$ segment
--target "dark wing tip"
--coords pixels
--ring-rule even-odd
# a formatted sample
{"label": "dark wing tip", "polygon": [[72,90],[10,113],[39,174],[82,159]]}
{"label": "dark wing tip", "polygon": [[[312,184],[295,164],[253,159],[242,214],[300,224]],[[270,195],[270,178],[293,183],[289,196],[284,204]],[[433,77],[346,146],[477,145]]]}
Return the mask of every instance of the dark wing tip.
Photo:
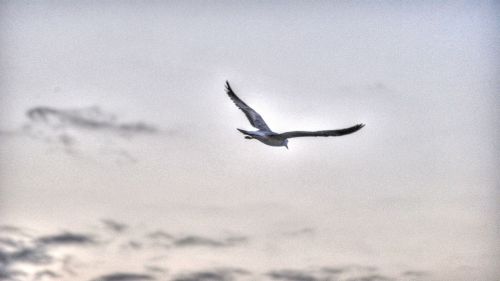
{"label": "dark wing tip", "polygon": [[227,93],[228,92],[233,92],[231,87],[227,79],[226,81],[226,85],[225,85]]}
{"label": "dark wing tip", "polygon": [[353,133],[354,132],[362,129],[365,125],[364,123],[360,123],[358,124],[353,127],[354,129]]}

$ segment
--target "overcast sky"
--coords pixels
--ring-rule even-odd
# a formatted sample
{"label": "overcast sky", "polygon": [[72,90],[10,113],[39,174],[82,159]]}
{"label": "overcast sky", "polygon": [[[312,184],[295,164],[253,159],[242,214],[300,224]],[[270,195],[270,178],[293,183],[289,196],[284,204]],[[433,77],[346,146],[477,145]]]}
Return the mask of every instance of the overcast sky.
{"label": "overcast sky", "polygon": [[[498,149],[499,105],[498,100],[499,6],[491,1],[417,1],[402,3],[391,1],[48,1],[0,1],[0,220],[0,254],[11,259],[0,266],[0,274],[21,280],[62,278],[75,281],[180,280],[208,280],[209,272],[221,280],[324,280],[328,277],[343,280],[498,280],[498,236]],[[249,122],[224,93],[224,80],[229,80],[237,95],[259,112],[274,131],[334,129],[365,123],[366,127],[354,134],[337,138],[301,138],[289,140],[289,150],[245,139],[235,128],[251,129]],[[25,261],[12,253],[30,248],[39,259]],[[164,233],[165,245],[151,238],[151,233]],[[41,254],[53,259],[42,263]]]}

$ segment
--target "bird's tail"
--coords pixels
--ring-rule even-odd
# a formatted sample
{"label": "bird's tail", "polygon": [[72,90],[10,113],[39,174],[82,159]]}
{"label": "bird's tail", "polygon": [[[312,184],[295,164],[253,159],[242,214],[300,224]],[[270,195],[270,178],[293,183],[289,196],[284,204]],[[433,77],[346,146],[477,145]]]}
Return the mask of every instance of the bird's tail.
{"label": "bird's tail", "polygon": [[242,129],[237,128],[237,130],[241,132],[242,134],[246,135],[245,138],[248,139],[253,139],[253,138],[250,132]]}

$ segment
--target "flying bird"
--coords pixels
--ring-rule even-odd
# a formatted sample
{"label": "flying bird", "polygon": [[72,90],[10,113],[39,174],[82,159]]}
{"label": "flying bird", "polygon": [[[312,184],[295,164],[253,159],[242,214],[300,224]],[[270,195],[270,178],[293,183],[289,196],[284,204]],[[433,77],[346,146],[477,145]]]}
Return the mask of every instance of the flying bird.
{"label": "flying bird", "polygon": [[259,113],[258,113],[239,98],[232,89],[228,81],[226,81],[226,92],[227,94],[239,109],[241,109],[248,119],[252,126],[258,129],[257,131],[249,131],[237,128],[237,130],[244,134],[246,139],[255,139],[265,144],[272,146],[285,146],[288,150],[288,139],[298,137],[316,137],[320,136],[324,137],[335,136],[340,136],[353,133],[359,130],[365,126],[365,124],[358,124],[348,128],[333,130],[311,131],[292,131],[281,133],[277,133],[272,131]]}

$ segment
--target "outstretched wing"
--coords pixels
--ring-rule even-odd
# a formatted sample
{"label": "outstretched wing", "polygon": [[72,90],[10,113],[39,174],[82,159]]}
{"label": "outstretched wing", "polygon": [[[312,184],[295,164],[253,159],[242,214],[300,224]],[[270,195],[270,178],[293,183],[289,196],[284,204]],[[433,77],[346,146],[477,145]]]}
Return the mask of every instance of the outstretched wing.
{"label": "outstretched wing", "polygon": [[244,102],[234,93],[229,84],[227,80],[226,83],[226,92],[238,108],[242,110],[248,119],[252,126],[258,129],[267,131],[271,131],[271,130],[267,125],[261,116],[253,109]]}
{"label": "outstretched wing", "polygon": [[305,137],[316,137],[320,136],[324,137],[335,136],[340,136],[353,133],[359,130],[366,125],[363,124],[357,124],[357,125],[347,128],[335,130],[313,131],[297,131],[285,132],[278,135],[284,138]]}

